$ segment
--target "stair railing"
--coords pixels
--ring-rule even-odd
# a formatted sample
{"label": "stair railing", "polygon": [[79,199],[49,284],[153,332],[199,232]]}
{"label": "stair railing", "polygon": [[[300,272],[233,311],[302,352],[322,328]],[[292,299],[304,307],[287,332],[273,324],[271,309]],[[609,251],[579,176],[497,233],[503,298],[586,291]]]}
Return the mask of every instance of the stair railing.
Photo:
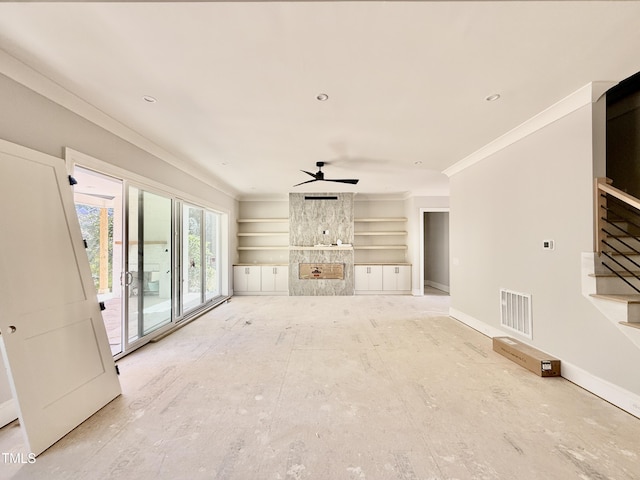
{"label": "stair railing", "polygon": [[[594,239],[595,250],[601,258],[601,263],[605,268],[618,277],[634,290],[640,294],[640,289],[627,279],[632,277],[640,281],[640,263],[631,257],[636,256],[640,257],[640,199],[612,186],[610,179],[602,178],[596,178],[595,235]],[[628,238],[626,242],[621,237]],[[615,268],[614,264],[620,268]]]}

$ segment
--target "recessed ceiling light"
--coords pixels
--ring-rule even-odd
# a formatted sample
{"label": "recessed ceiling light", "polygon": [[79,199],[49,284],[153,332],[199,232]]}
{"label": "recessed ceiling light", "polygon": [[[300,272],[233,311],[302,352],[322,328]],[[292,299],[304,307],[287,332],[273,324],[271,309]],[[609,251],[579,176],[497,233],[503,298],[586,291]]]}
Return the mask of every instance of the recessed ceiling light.
{"label": "recessed ceiling light", "polygon": [[325,101],[329,98],[327,94],[323,93],[320,94],[316,96],[317,100],[321,101]]}
{"label": "recessed ceiling light", "polygon": [[142,97],[145,102],[150,103],[156,103],[157,101],[158,100],[154,97],[149,95],[145,95]]}
{"label": "recessed ceiling light", "polygon": [[420,165],[424,162],[420,161],[416,161],[415,160],[414,165]]}
{"label": "recessed ceiling light", "polygon": [[491,102],[495,101],[501,98],[500,94],[496,94],[498,93],[490,95],[485,98],[486,101]]}

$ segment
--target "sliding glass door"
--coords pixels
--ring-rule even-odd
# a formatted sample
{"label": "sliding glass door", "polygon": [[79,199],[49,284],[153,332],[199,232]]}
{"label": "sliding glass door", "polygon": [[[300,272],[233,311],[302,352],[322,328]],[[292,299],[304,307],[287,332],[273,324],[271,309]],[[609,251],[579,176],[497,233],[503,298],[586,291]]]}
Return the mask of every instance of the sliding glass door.
{"label": "sliding glass door", "polygon": [[99,300],[105,303],[103,314],[113,356],[123,355],[143,344],[154,333],[174,323],[191,318],[221,296],[220,263],[220,234],[221,214],[160,193],[129,184],[123,179],[117,179],[76,165],[74,175],[78,183],[74,189],[76,209],[87,247],[87,251]]}
{"label": "sliding glass door", "polygon": [[173,301],[172,274],[172,256],[173,252],[172,237],[172,199],[131,186],[128,192],[128,225],[127,238],[128,252],[126,260],[127,305],[127,341],[131,343],[172,322]]}
{"label": "sliding glass door", "polygon": [[217,264],[219,245],[218,247],[219,214],[192,205],[184,204],[181,209],[182,223],[181,248],[181,266],[182,281],[181,296],[182,300],[181,311],[182,315],[202,306],[208,301],[220,295],[220,286]]}
{"label": "sliding glass door", "polygon": [[202,303],[203,282],[202,273],[202,249],[203,213],[202,209],[186,205],[183,208],[183,219],[182,230],[183,232],[181,248],[182,252],[182,272],[183,276],[182,295],[182,311],[186,312],[198,306]]}
{"label": "sliding glass door", "polygon": [[205,266],[205,302],[221,295],[220,278],[220,274],[218,266],[218,260],[220,256],[220,244],[219,240],[220,222],[220,215],[210,211],[205,211],[205,223],[204,240],[205,250],[204,254]]}

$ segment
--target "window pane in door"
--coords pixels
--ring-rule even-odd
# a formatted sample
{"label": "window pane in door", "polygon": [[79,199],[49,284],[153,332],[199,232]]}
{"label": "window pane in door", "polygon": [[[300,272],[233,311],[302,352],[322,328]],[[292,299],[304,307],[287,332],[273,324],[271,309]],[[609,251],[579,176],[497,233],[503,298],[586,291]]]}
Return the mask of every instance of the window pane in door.
{"label": "window pane in door", "polygon": [[129,197],[129,258],[128,271],[133,278],[129,291],[129,333],[128,338],[130,342],[138,339],[171,322],[172,316],[172,205],[171,199],[131,187]]}
{"label": "window pane in door", "polygon": [[202,294],[202,264],[203,260],[202,255],[202,235],[203,231],[202,226],[202,209],[185,205],[183,209],[183,232],[182,247],[183,253],[182,260],[183,286],[182,284],[183,313],[202,304],[203,303]]}
{"label": "window pane in door", "polygon": [[208,211],[205,214],[205,264],[206,268],[205,277],[206,288],[205,293],[205,301],[220,295],[220,286],[217,263],[219,255],[219,243],[218,239],[219,223],[219,215]]}
{"label": "window pane in door", "polygon": [[145,335],[170,322],[172,313],[172,260],[172,203],[171,199],[143,191],[144,216],[143,229],[144,233],[143,252],[143,263],[144,269],[142,282],[144,306],[143,331]]}

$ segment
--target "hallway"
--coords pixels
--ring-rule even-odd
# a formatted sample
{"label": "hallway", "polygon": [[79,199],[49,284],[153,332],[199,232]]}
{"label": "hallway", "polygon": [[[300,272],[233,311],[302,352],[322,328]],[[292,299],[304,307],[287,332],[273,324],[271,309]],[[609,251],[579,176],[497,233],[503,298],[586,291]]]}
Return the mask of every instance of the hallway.
{"label": "hallway", "polygon": [[[347,480],[517,479],[521,480],[640,479],[638,444],[640,420],[561,378],[540,378],[492,351],[491,340],[447,316],[449,296],[430,295],[424,297],[396,296],[314,297],[236,297],[162,340],[148,345],[118,361],[123,394],[40,456],[34,464],[0,464],[0,477],[23,480],[122,479]],[[0,452],[14,452],[22,437],[16,422],[0,430]]]}

